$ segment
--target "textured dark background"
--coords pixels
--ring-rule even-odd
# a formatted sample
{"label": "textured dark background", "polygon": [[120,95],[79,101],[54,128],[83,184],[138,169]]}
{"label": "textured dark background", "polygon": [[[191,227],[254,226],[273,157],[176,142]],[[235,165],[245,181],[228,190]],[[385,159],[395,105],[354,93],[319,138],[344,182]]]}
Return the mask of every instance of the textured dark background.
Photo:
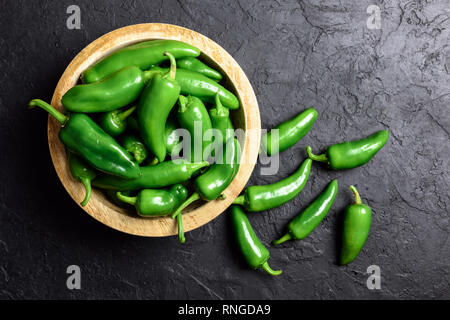
{"label": "textured dark background", "polygon": [[[269,299],[325,299],[450,298],[449,187],[450,84],[449,7],[448,1],[260,1],[23,1],[2,1],[0,13],[0,130],[0,298],[165,299],[173,298],[212,299],[264,298]],[[249,214],[249,218],[271,253],[270,265],[284,270],[284,274],[276,279],[248,268],[236,249],[227,214],[223,214],[207,225],[187,234],[187,245],[178,244],[176,237],[156,239],[140,238],[120,233],[102,225],[83,212],[65,192],[52,166],[47,144],[47,116],[41,111],[27,111],[26,104],[29,99],[38,97],[49,100],[60,76],[70,61],[81,49],[104,33],[126,25],[146,22],[161,22],[177,24],[200,32],[223,46],[240,64],[251,81],[259,102],[263,127],[269,128],[313,105],[321,114],[311,132],[297,145],[281,155],[282,168],[277,176],[260,176],[260,166],[255,169],[250,184],[261,184],[275,181],[293,172],[305,157],[304,148],[309,143],[317,153],[331,143],[365,136],[381,129],[388,129],[392,136],[385,147],[367,166],[344,172],[331,172],[316,164],[305,190],[292,202],[269,212]],[[346,267],[336,266],[338,236],[343,210],[352,200],[349,184],[356,184],[365,200],[373,209],[373,227],[367,243],[357,261]],[[319,227],[303,241],[272,247],[268,244],[284,232],[287,222],[304,208],[334,178],[339,178],[340,192],[332,211]],[[82,289],[71,291],[66,288],[66,267],[73,264],[80,265],[82,274]],[[373,3],[382,9],[381,30],[368,30],[366,9]],[[68,30],[66,8],[72,4],[80,5],[82,30]],[[366,268],[371,265],[381,266],[381,290],[368,290]]]}

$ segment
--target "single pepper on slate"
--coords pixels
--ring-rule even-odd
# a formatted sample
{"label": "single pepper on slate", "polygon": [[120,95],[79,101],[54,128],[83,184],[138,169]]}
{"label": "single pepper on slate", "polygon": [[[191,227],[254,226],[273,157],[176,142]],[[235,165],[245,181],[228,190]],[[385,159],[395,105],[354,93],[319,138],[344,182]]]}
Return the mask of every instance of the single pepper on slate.
{"label": "single pepper on slate", "polygon": [[147,217],[154,217],[165,216],[174,212],[183,201],[186,200],[188,192],[184,186],[180,184],[175,184],[169,190],[161,189],[144,189],[139,192],[138,195],[133,197],[125,195],[120,191],[116,194],[118,199],[124,202],[135,206],[137,212],[140,216]]}
{"label": "single pepper on slate", "polygon": [[[191,95],[197,97],[205,102],[211,103],[215,103],[215,96],[218,92],[220,96],[222,104],[229,109],[239,109],[239,101],[235,95],[231,92],[213,80],[199,73],[192,71],[178,68],[175,79],[181,88],[181,94],[186,95]],[[149,70],[157,72],[167,72],[167,68],[154,67]]]}
{"label": "single pepper on slate", "polygon": [[138,110],[138,120],[142,138],[144,142],[151,152],[155,155],[159,162],[163,162],[166,155],[166,145],[165,128],[167,119],[171,110],[178,99],[180,92],[180,87],[174,79],[177,71],[176,66],[176,62],[174,56],[167,52],[163,53],[169,57],[171,65],[169,72],[165,75],[159,74],[154,75],[151,81],[144,90],[139,101]]}
{"label": "single pepper on slate", "polygon": [[106,112],[116,110],[134,102],[140,95],[145,85],[155,74],[159,74],[161,72],[149,71],[142,71],[137,67],[131,66],[119,70],[102,80],[94,83],[77,85],[68,90],[61,99],[64,108],[72,112],[87,113]]}
{"label": "single pepper on slate", "polygon": [[98,62],[93,66],[87,69],[82,75],[82,79],[84,83],[91,83],[96,82],[117,71],[125,67],[131,66],[135,66],[143,70],[150,68],[153,65],[158,64],[169,58],[162,53],[167,52],[172,54],[176,59],[186,57],[196,57],[200,55],[200,50],[186,43],[174,40],[152,40],[135,44],[124,48],[117,51]]}
{"label": "single pepper on slate", "polygon": [[[317,118],[318,114],[314,108],[308,108],[301,113],[289,120],[281,124],[262,136],[261,141],[261,148],[265,151],[268,156],[270,156],[289,149],[302,139],[309,131]],[[276,135],[272,136],[273,130],[278,130],[278,139],[276,139]]]}
{"label": "single pepper on slate", "polygon": [[131,155],[122,147],[109,135],[102,130],[99,125],[92,120],[88,115],[80,113],[73,113],[68,117],[61,113],[45,102],[39,99],[35,99],[29,102],[29,107],[39,107],[45,110],[59,122],[62,127],[59,133],[59,138],[69,150],[75,153],[88,162],[93,167],[106,173],[127,179],[133,179],[141,176],[141,171],[139,165],[133,160]]}
{"label": "single pepper on slate", "polygon": [[353,193],[355,197],[354,203],[346,208],[345,212],[342,236],[342,247],[340,257],[340,264],[345,265],[350,263],[355,260],[365,243],[369,234],[371,223],[372,212],[370,207],[362,203],[360,196],[357,190],[354,186],[350,186],[350,189]]}
{"label": "single pepper on slate", "polygon": [[128,152],[132,155],[138,164],[140,164],[148,157],[148,153],[146,148],[144,144],[136,134],[129,132],[127,132],[119,137],[119,141],[120,143],[125,149]]}
{"label": "single pepper on slate", "polygon": [[216,93],[215,100],[215,107],[209,110],[209,115],[211,120],[212,128],[218,130],[221,135],[221,140],[215,140],[215,145],[223,145],[227,141],[234,136],[234,129],[233,125],[229,116],[229,109],[225,108],[222,104],[220,100],[220,95]]}
{"label": "single pepper on slate", "polygon": [[371,160],[374,155],[384,146],[388,139],[389,134],[387,130],[382,130],[373,134],[366,138],[349,142],[345,142],[333,145],[327,148],[326,154],[314,155],[310,146],[307,146],[306,150],[310,159],[317,161],[326,163],[334,170],[349,169],[364,165]]}
{"label": "single pepper on slate", "polygon": [[254,212],[268,210],[279,206],[291,200],[299,194],[305,186],[309,176],[312,162],[310,159],[306,159],[297,170],[295,173],[288,177],[273,184],[260,186],[251,186],[246,189],[243,194],[236,198],[233,204],[238,204],[243,206],[248,211]]}
{"label": "single pepper on slate", "polygon": [[98,122],[104,131],[114,137],[118,136],[123,133],[126,129],[127,125],[127,118],[133,113],[137,106],[133,106],[124,111],[122,110],[116,110],[107,112],[101,115]]}
{"label": "single pepper on slate", "polygon": [[232,205],[231,210],[231,215],[232,223],[237,241],[237,243],[249,266],[254,269],[261,268],[265,270],[269,274],[273,276],[281,275],[282,271],[280,270],[272,270],[268,264],[268,260],[270,256],[268,249],[264,246],[258,238],[245,214],[240,207],[236,205]]}
{"label": "single pepper on slate", "polygon": [[82,206],[86,206],[90,198],[91,194],[91,182],[96,176],[96,171],[89,166],[86,162],[73,153],[67,150],[67,154],[70,172],[71,172],[73,178],[77,180],[83,184],[85,188],[85,196],[81,203]]}
{"label": "single pepper on slate", "polygon": [[288,233],[278,240],[272,241],[275,246],[291,239],[300,240],[309,235],[320,223],[328,213],[336,197],[338,190],[338,184],[337,180],[332,180],[325,190],[299,215],[290,222],[288,226]]}
{"label": "single pepper on slate", "polygon": [[185,57],[187,58],[177,59],[177,63],[178,67],[184,69],[197,72],[215,81],[219,81],[222,79],[222,75],[217,71],[207,65],[198,59],[193,57]]}

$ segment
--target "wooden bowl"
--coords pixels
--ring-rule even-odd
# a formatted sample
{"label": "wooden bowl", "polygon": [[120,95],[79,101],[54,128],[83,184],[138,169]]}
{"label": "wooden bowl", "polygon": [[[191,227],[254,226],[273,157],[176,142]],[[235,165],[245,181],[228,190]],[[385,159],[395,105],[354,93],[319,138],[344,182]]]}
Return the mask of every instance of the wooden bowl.
{"label": "wooden bowl", "polygon": [[[184,231],[192,230],[209,222],[228,208],[245,186],[252,172],[257,159],[260,137],[260,118],[257,100],[249,80],[235,60],[220,46],[210,39],[197,32],[181,27],[168,24],[151,23],[127,26],[116,30],[104,35],[87,46],[72,60],[60,79],[54,92],[51,105],[62,111],[61,99],[65,92],[76,84],[82,72],[97,61],[120,48],[142,41],[156,39],[172,39],[182,41],[192,45],[200,49],[202,53],[200,58],[213,67],[221,71],[225,78],[224,85],[236,94],[240,101],[241,108],[231,113],[233,122],[236,127],[244,129],[245,135],[239,172],[232,183],[224,192],[226,199],[207,202],[194,206],[186,208],[183,215]],[[112,228],[127,233],[142,236],[159,237],[177,234],[177,222],[169,217],[151,218],[141,218],[134,212],[120,208],[107,199],[102,192],[94,188],[88,205],[81,208],[94,218]],[[65,188],[72,198],[79,204],[85,193],[82,184],[73,179],[70,173],[64,147],[58,137],[60,126],[53,118],[49,116],[48,125],[48,137],[49,147],[53,163],[59,177]]]}

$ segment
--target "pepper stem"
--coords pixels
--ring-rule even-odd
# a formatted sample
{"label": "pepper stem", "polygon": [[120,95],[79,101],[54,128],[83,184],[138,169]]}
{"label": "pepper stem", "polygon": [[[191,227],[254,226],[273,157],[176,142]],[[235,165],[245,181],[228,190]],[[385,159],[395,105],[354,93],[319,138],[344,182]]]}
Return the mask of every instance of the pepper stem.
{"label": "pepper stem", "polygon": [[181,243],[185,243],[185,239],[183,227],[182,216],[180,213],[177,217],[178,229],[179,242]]}
{"label": "pepper stem", "polygon": [[218,115],[223,116],[229,116],[229,111],[226,107],[225,108],[221,102],[219,93],[216,93],[215,98],[215,106]]}
{"label": "pepper stem", "polygon": [[85,197],[81,203],[81,204],[83,207],[86,206],[89,201],[91,194],[91,183],[90,179],[86,178],[85,178],[81,180],[81,181],[84,186],[86,191],[85,196]]}
{"label": "pepper stem", "polygon": [[187,108],[188,100],[188,98],[182,95],[180,95],[178,99],[179,105],[179,112],[182,113],[186,112]]}
{"label": "pepper stem", "polygon": [[123,121],[128,117],[135,111],[136,107],[137,106],[134,106],[124,111],[119,113],[118,116],[117,116],[119,120]]}
{"label": "pepper stem", "polygon": [[169,77],[174,80],[176,75],[176,60],[174,56],[170,53],[168,52],[164,52],[164,55],[168,56],[170,61],[170,66]]}
{"label": "pepper stem", "polygon": [[49,113],[52,116],[63,126],[65,125],[68,120],[68,117],[63,114],[51,106],[51,105],[40,99],[32,99],[28,104],[29,107],[32,108],[37,106],[43,109]]}
{"label": "pepper stem", "polygon": [[357,204],[358,205],[362,203],[361,198],[358,191],[357,190],[355,186],[352,185],[348,188],[353,192],[355,199],[354,204]]}
{"label": "pepper stem", "polygon": [[147,83],[154,75],[158,74],[162,74],[164,73],[160,70],[146,70],[148,71],[144,71],[143,74],[144,82]]}
{"label": "pepper stem", "polygon": [[233,204],[242,205],[242,207],[245,203],[245,196],[243,195],[241,195],[237,197],[233,202]]}
{"label": "pepper stem", "polygon": [[194,192],[185,202],[181,204],[178,208],[171,216],[172,219],[178,216],[179,215],[181,215],[181,211],[192,203],[200,199],[200,196],[198,192]]}
{"label": "pepper stem", "polygon": [[137,201],[137,197],[130,197],[123,195],[119,190],[116,194],[116,197],[123,202],[133,205],[135,205]]}
{"label": "pepper stem", "polygon": [[328,162],[328,158],[327,158],[326,154],[316,155],[312,153],[312,150],[310,146],[308,146],[306,147],[306,151],[307,153],[309,158],[312,160],[320,162],[324,162],[326,163]]}
{"label": "pepper stem", "polygon": [[278,245],[292,239],[292,236],[288,233],[284,235],[284,236],[277,240],[272,241],[273,245]]}
{"label": "pepper stem", "polygon": [[262,270],[263,269],[269,274],[273,276],[277,276],[281,274],[282,272],[282,270],[274,270],[269,267],[271,266],[269,266],[267,261],[265,262],[261,265]]}

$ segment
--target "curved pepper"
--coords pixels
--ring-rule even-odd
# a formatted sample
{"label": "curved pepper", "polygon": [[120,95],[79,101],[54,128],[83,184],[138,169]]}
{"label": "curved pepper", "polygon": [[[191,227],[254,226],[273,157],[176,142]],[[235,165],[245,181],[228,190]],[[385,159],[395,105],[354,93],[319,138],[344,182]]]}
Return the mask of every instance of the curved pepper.
{"label": "curved pepper", "polygon": [[107,112],[121,108],[133,102],[138,98],[142,91],[146,82],[160,72],[150,71],[142,71],[137,67],[131,66],[117,71],[106,78],[98,82],[87,84],[76,85],[67,91],[62,98],[62,103],[66,109],[72,112],[88,113],[99,112]]}
{"label": "curved pepper", "polygon": [[210,118],[205,106],[200,99],[192,96],[186,96],[179,95],[179,108],[177,114],[177,118],[180,126],[188,131],[191,137],[191,146],[190,157],[186,157],[194,162],[205,160],[209,157],[205,155],[205,151],[212,142],[205,139],[205,132],[212,129],[212,126]]}
{"label": "curved pepper", "polygon": [[[199,73],[192,71],[178,68],[175,79],[181,88],[181,94],[186,95],[191,95],[197,97],[205,102],[211,103],[215,103],[215,95],[218,93],[224,106],[230,109],[239,109],[239,99],[231,92],[213,80]],[[163,72],[167,72],[166,68],[154,67],[149,70]]]}
{"label": "curved pepper", "polygon": [[134,134],[130,133],[126,133],[120,137],[119,141],[126,151],[130,153],[134,158],[138,164],[140,164],[147,158],[148,154],[147,150],[145,146],[138,136]]}
{"label": "curved pepper", "polygon": [[212,127],[220,132],[222,139],[223,140],[217,141],[214,143],[222,145],[227,141],[234,136],[234,129],[233,125],[229,116],[229,109],[225,108],[222,104],[220,100],[220,95],[216,93],[215,100],[215,108],[211,108],[209,111],[209,115],[211,120]]}
{"label": "curved pepper", "polygon": [[67,151],[68,162],[70,171],[73,177],[84,185],[85,189],[85,196],[81,203],[82,206],[86,206],[90,198],[91,192],[91,182],[96,176],[96,171],[92,169],[89,165],[73,153],[69,151]]}
{"label": "curved pepper", "polygon": [[321,162],[327,163],[333,170],[349,169],[364,165],[371,160],[372,157],[384,146],[388,139],[389,134],[387,130],[382,130],[373,134],[366,138],[349,142],[345,142],[333,145],[327,148],[326,154],[314,155],[310,146],[307,146],[306,150],[310,159]]}
{"label": "curved pepper", "polygon": [[87,115],[78,113],[71,114],[70,118],[61,113],[45,102],[39,99],[35,99],[29,102],[30,107],[39,107],[45,110],[59,122],[62,127],[59,133],[59,138],[69,150],[75,153],[84,159],[93,167],[101,171],[127,179],[131,179],[139,177],[141,173],[139,165],[133,161],[131,155],[116,142],[112,137],[107,134]]}
{"label": "curved pepper", "polygon": [[353,193],[355,197],[354,203],[346,208],[344,219],[342,239],[342,248],[340,256],[340,264],[345,265],[354,261],[362,249],[366,241],[369,234],[371,223],[372,211],[370,207],[362,203],[360,196],[357,190],[354,186],[350,186],[350,189]]}
{"label": "curved pepper", "polygon": [[144,189],[139,192],[137,196],[133,197],[127,196],[120,192],[116,194],[118,199],[135,207],[139,215],[145,217],[156,217],[165,216],[174,212],[177,208],[187,197],[188,191],[182,184],[177,184],[172,186],[169,190],[157,189]]}
{"label": "curved pepper", "polygon": [[309,176],[312,162],[310,159],[306,159],[294,174],[273,184],[261,186],[251,186],[246,189],[243,195],[236,198],[233,204],[243,205],[246,210],[254,212],[268,210],[279,206],[289,201],[298,195],[305,186]]}
{"label": "curved pepper", "polygon": [[291,239],[300,240],[309,235],[320,223],[328,213],[336,197],[338,190],[338,184],[337,180],[332,180],[325,190],[299,215],[290,222],[288,226],[288,233],[281,238],[273,242],[274,246]]}
{"label": "curved pepper", "polygon": [[268,261],[270,254],[266,247],[259,240],[245,214],[239,206],[233,205],[231,208],[231,216],[232,222],[238,245],[249,266],[255,269],[260,268],[264,269],[269,274],[273,276],[281,275],[282,271],[280,270],[272,270],[268,264]]}
{"label": "curved pepper", "polygon": [[[261,147],[269,157],[273,155],[286,150],[293,146],[303,138],[309,131],[313,125],[318,115],[317,111],[313,108],[308,108],[298,115],[274,128],[279,130],[278,135],[278,140],[273,142],[272,131],[271,131],[261,137]],[[272,143],[278,144],[278,148],[273,148]]]}
{"label": "curved pepper", "polygon": [[134,180],[122,179],[108,175],[101,175],[94,179],[92,183],[95,186],[103,189],[126,190],[134,190],[160,188],[187,181],[202,168],[209,166],[209,162],[192,163],[173,161],[166,161],[158,164],[141,167],[142,175]]}
{"label": "curved pepper", "polygon": [[178,67],[184,69],[192,71],[197,72],[215,81],[219,81],[222,79],[222,75],[217,71],[205,64],[203,62],[196,58],[192,57],[185,57],[187,58],[178,59],[177,62]]}
{"label": "curved pepper", "polygon": [[169,72],[165,75],[158,74],[153,77],[151,81],[146,87],[140,98],[138,109],[138,119],[142,137],[144,142],[149,149],[155,155],[159,162],[163,162],[166,155],[165,131],[165,127],[167,119],[171,110],[175,104],[180,94],[180,87],[175,80],[176,70],[176,62],[174,56],[166,52],[164,53],[170,57],[171,67]]}
{"label": "curved pepper", "polygon": [[176,59],[186,57],[196,57],[200,55],[200,50],[186,43],[174,40],[152,40],[139,43],[126,47],[115,52],[86,70],[82,75],[82,79],[84,83],[91,83],[96,82],[121,69],[130,66],[135,66],[143,70],[150,68],[152,65],[156,65],[169,58],[162,53],[167,52],[172,54]]}
{"label": "curved pepper", "polygon": [[127,118],[133,113],[136,108],[136,105],[124,111],[118,110],[110,111],[102,114],[98,122],[104,131],[114,137],[119,135],[123,133],[127,126]]}

